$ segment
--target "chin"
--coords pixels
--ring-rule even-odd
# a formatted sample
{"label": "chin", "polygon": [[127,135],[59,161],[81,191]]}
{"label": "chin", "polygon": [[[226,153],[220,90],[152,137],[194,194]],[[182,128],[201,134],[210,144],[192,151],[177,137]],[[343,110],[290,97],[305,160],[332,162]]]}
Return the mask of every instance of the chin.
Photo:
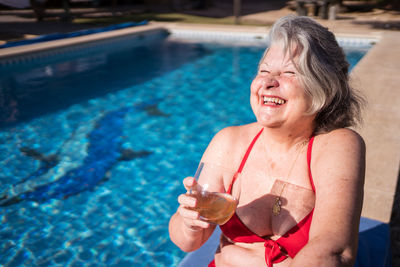
{"label": "chin", "polygon": [[259,124],[264,127],[277,127],[281,124],[278,121],[268,114],[258,114],[260,115],[256,116],[258,124]]}
{"label": "chin", "polygon": [[258,124],[263,127],[272,128],[276,128],[280,126],[281,124],[281,123],[268,120],[269,121],[263,120],[257,120]]}

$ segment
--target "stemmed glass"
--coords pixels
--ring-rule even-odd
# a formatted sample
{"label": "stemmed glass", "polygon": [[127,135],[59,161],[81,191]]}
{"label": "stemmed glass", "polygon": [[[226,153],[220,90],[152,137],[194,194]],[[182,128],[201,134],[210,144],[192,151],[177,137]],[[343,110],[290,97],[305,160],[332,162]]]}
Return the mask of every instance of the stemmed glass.
{"label": "stemmed glass", "polygon": [[231,218],[235,211],[238,203],[238,196],[234,197],[232,195],[225,192],[224,184],[226,184],[226,181],[230,182],[237,174],[235,171],[225,167],[211,163],[201,162],[194,177],[198,183],[194,187],[190,188],[189,193],[191,195],[197,199],[197,206],[191,209],[199,212],[201,219],[207,222],[221,225],[225,223]]}

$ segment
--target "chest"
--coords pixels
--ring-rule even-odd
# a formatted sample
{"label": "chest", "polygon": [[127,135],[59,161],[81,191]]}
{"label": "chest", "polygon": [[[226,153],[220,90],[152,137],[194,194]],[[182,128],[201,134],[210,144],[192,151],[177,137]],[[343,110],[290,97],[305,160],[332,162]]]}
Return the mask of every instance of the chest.
{"label": "chest", "polygon": [[[257,160],[253,160],[248,162],[233,187],[232,193],[237,195],[239,199],[237,214],[239,217],[248,228],[260,236],[266,236],[279,237],[284,234],[310,213],[314,207],[315,203],[315,195],[312,189],[308,169],[306,154],[302,154],[289,173],[289,168],[286,163],[277,161],[268,163]],[[278,204],[280,212],[275,212]]]}

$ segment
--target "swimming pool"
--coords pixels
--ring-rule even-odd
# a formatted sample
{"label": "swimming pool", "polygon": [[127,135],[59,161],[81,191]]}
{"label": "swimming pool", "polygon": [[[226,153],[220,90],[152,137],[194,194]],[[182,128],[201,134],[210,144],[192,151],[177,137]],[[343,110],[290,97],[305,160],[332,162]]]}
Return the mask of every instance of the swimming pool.
{"label": "swimming pool", "polygon": [[[2,169],[0,176],[0,238],[0,263],[9,266],[29,265],[50,266],[175,266],[185,255],[169,241],[167,225],[169,218],[177,207],[176,197],[183,192],[181,182],[182,178],[193,173],[202,154],[212,136],[223,127],[251,122],[254,118],[249,105],[249,87],[263,49],[260,45],[234,45],[210,42],[200,43],[167,38],[162,34],[142,43],[136,39],[112,42],[96,47],[88,47],[2,65],[0,83],[3,102],[1,104],[0,162]],[[348,49],[347,54],[353,66],[364,55],[366,49]]]}

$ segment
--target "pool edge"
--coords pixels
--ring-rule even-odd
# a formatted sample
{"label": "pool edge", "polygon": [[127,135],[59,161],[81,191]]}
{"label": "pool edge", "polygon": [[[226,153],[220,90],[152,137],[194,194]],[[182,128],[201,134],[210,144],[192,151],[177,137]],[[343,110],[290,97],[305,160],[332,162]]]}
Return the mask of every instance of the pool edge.
{"label": "pool edge", "polygon": [[130,27],[122,29],[99,33],[63,39],[31,44],[19,46],[0,49],[0,61],[5,61],[14,57],[19,57],[35,53],[39,53],[74,46],[87,44],[91,44],[96,42],[108,40],[114,38],[119,38],[127,36],[146,34],[161,32],[166,32],[165,28],[155,25],[145,25],[139,26]]}

